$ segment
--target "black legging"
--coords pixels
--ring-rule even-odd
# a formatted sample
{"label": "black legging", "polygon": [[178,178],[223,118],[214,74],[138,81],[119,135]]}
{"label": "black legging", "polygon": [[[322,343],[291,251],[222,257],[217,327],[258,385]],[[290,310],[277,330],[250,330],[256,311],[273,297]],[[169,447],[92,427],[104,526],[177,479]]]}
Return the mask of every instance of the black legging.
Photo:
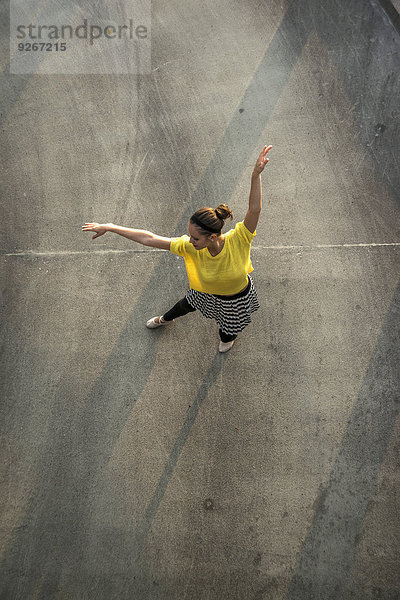
{"label": "black legging", "polygon": [[[196,309],[192,307],[185,298],[185,297],[179,301],[167,312],[163,316],[164,321],[170,321],[176,318],[187,314],[187,313],[195,311]],[[236,339],[237,335],[232,335],[226,334],[219,328],[219,335],[222,342],[228,342]]]}

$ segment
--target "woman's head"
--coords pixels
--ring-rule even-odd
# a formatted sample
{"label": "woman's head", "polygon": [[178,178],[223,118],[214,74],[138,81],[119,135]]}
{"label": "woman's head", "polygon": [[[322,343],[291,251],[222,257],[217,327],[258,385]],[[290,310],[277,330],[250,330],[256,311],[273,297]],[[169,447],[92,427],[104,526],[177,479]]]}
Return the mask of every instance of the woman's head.
{"label": "woman's head", "polygon": [[190,240],[194,247],[199,250],[206,247],[211,243],[212,243],[221,235],[221,231],[228,217],[233,218],[232,212],[226,204],[220,204],[217,208],[213,209],[208,207],[204,207],[197,210],[190,219],[188,229]]}

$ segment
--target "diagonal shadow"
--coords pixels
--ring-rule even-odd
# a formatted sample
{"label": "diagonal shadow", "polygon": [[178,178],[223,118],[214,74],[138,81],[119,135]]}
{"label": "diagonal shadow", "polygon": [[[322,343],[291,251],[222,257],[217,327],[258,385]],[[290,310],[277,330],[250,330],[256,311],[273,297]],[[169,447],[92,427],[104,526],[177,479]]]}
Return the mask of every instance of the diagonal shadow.
{"label": "diagonal shadow", "polygon": [[[85,542],[90,534],[88,528],[91,518],[91,498],[133,405],[140,396],[154,365],[158,331],[150,333],[145,344],[138,344],[134,341],[143,337],[143,316],[161,289],[168,287],[170,257],[160,252],[160,258],[103,370],[87,399],[84,407],[78,413],[68,412],[68,375],[60,383],[48,432],[48,438],[44,443],[43,462],[39,469],[36,490],[23,520],[5,554],[2,564],[1,598],[20,597],[31,598],[38,588],[51,594],[61,582],[61,578],[67,578],[72,598],[74,585],[80,590],[85,589],[85,580],[79,581],[84,570]],[[309,19],[292,3],[263,58],[242,100],[243,113],[235,114],[201,181],[174,232],[179,235],[186,228],[189,217],[206,198],[217,197],[220,202],[228,202],[232,192],[257,145],[261,132],[265,127],[307,40],[311,27]],[[216,357],[197,395],[197,400],[183,427],[135,537],[137,558],[157,510],[202,401],[223,366],[223,359]],[[106,598],[111,581],[100,591]],[[67,417],[60,428],[59,415],[64,413]],[[131,565],[131,556],[126,556],[127,566]],[[108,417],[112,405],[112,418]],[[103,557],[106,566],[108,557]]]}
{"label": "diagonal shadow", "polygon": [[[140,395],[153,367],[158,334],[148,338],[148,344],[137,345],[134,339],[140,339],[143,314],[167,279],[168,257],[162,254],[150,280],[133,310],[130,320],[112,351],[105,367],[79,414],[68,413],[64,424],[59,428],[59,415],[63,413],[68,399],[68,377],[61,383],[52,418],[54,427],[44,445],[44,456],[51,456],[49,463],[44,459],[38,480],[36,492],[23,521],[7,551],[2,566],[3,578],[1,598],[31,597],[39,585],[47,597],[52,597],[62,575],[73,579],[74,569],[78,589],[84,589],[85,584],[78,581],[82,572],[83,542],[89,534],[87,527],[91,514],[91,497],[133,404]],[[358,71],[359,56],[345,53],[336,46],[340,43],[328,30],[338,19],[338,7],[348,16],[360,2],[335,2],[321,10],[320,2],[310,0],[306,7],[291,4],[241,103],[244,112],[234,116],[175,232],[181,233],[194,209],[210,197],[218,197],[220,202],[227,202],[256,146],[261,131],[265,126],[302,50],[313,24],[333,54],[351,98],[365,88],[356,81],[353,92],[348,75]],[[321,518],[322,512],[336,506],[338,516],[343,508],[358,510],[357,500],[343,507],[336,499],[338,492],[347,491],[354,477],[349,475],[353,462],[348,453],[354,440],[351,420],[337,469],[319,503],[314,527],[306,544],[288,597],[301,599],[304,588],[312,594],[320,583],[326,587],[323,579],[324,565],[330,562],[346,572],[354,539],[361,522],[353,512],[348,513],[353,533],[342,539],[345,557],[341,563],[336,557],[336,546],[327,544],[325,556],[316,553],[311,539],[320,540],[326,522]],[[189,415],[167,464],[135,537],[139,554],[200,406],[198,399],[198,408]],[[390,414],[383,411],[374,434],[379,437],[383,430],[381,447],[371,438],[370,474],[369,482],[364,483],[366,496],[371,493],[371,482],[382,459]],[[378,357],[388,373],[377,380],[385,384],[389,374],[393,392],[397,389],[393,377],[395,365],[384,349],[390,346],[395,326],[393,322],[392,334],[384,328],[377,347]],[[371,85],[370,95],[356,114],[356,118],[375,121],[376,87]],[[200,389],[209,390],[223,364],[216,365],[215,359]],[[386,153],[382,149],[376,168],[386,182],[382,160]],[[396,173],[393,156],[388,156],[388,174]],[[389,316],[397,313],[398,293]],[[350,43],[351,37],[347,29],[342,33]],[[378,370],[373,359],[369,373]],[[385,89],[395,91],[394,85],[389,82]],[[113,407],[112,419],[108,418],[110,403]],[[330,580],[330,594],[337,583]],[[338,539],[343,532],[338,524]],[[373,386],[374,376],[367,384]]]}
{"label": "diagonal shadow", "polygon": [[218,377],[223,368],[228,356],[217,352],[191,406],[185,422],[182,427],[159,481],[156,489],[148,505],[142,521],[135,535],[132,545],[133,556],[140,557],[144,544],[146,538],[172,476],[177,463],[201,406]]}
{"label": "diagonal shadow", "polygon": [[[290,585],[286,600],[316,600],[322,598],[338,600],[341,596],[369,500],[372,494],[399,409],[400,395],[400,331],[399,327],[400,289],[398,285],[381,332],[327,483],[318,500],[316,511],[301,552],[296,570]],[[375,176],[384,184],[400,208],[400,169],[396,157],[398,146],[400,120],[397,100],[400,92],[400,79],[393,76],[400,68],[400,39],[397,34],[388,37],[388,24],[382,14],[382,8],[372,2],[361,3],[357,0],[336,0],[321,7],[319,0],[310,0],[309,7],[313,6],[313,24],[336,66],[349,99],[354,103],[354,119],[360,128],[360,137],[366,151],[374,162]],[[376,123],[386,124],[382,134],[376,135]],[[354,44],[354,39],[363,39],[362,45]]]}
{"label": "diagonal shadow", "polygon": [[383,326],[340,445],[339,450],[324,490],[319,496],[315,513],[302,549],[296,570],[285,600],[338,600],[353,558],[354,551],[364,518],[399,411],[400,393],[400,286],[399,282]]}
{"label": "diagonal shadow", "polygon": [[358,128],[359,138],[376,180],[386,187],[400,211],[400,171],[398,158],[400,134],[400,111],[398,99],[400,95],[400,37],[397,29],[398,21],[393,23],[378,2],[374,0],[333,0],[329,2],[318,0],[307,0],[309,9],[312,13],[313,26],[336,68],[341,80],[341,84],[351,104],[352,117]]}
{"label": "diagonal shadow", "polygon": [[379,0],[379,2],[389,17],[398,33],[400,34],[400,15],[398,11],[390,0]]}

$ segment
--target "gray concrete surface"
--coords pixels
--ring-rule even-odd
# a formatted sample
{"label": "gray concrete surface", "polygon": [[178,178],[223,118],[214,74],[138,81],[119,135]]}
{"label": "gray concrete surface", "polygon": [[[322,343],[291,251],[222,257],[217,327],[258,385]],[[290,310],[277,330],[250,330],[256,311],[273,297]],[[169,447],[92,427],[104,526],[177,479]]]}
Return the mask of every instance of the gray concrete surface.
{"label": "gray concrete surface", "polygon": [[[234,2],[217,1],[201,3],[152,3],[152,74],[140,76],[10,76],[8,72],[7,5],[2,2],[2,259],[2,450],[1,599],[270,600],[396,600],[400,595],[399,454],[400,347],[399,90],[400,38],[379,2],[369,0]],[[110,233],[94,241],[80,227],[86,221],[112,222],[172,236],[185,233],[188,218],[197,206],[228,202],[237,222],[245,216],[252,165],[264,142],[274,146],[263,180],[263,213],[253,244],[254,279],[262,305],[229,354],[219,355],[217,325],[194,312],[167,329],[146,330],[146,319],[167,309],[186,292],[187,282],[182,259],[166,252],[147,249]]]}

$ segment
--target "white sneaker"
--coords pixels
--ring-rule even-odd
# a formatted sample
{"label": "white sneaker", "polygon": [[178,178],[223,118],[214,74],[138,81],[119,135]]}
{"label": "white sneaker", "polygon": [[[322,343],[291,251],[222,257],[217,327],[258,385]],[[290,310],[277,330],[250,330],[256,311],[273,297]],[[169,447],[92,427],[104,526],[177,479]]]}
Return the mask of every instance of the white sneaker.
{"label": "white sneaker", "polygon": [[224,342],[220,341],[219,346],[219,352],[221,352],[221,353],[229,351],[232,347],[234,343],[234,340],[228,342]]}
{"label": "white sneaker", "polygon": [[[156,316],[147,321],[146,326],[149,328],[156,328],[161,326],[167,324],[174,322],[174,318],[172,321],[161,321],[162,317],[163,316]],[[157,319],[158,321],[155,320]]]}

